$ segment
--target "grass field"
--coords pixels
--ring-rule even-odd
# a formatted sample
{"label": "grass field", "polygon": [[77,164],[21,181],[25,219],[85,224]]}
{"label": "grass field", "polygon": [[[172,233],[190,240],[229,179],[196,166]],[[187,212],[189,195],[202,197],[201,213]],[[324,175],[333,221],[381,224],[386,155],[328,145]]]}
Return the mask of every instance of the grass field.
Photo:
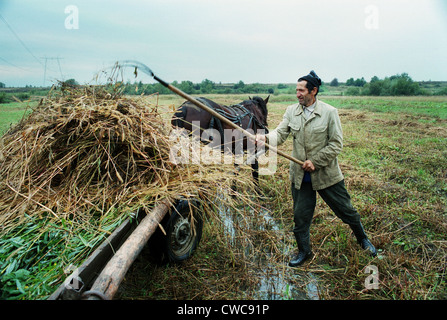
{"label": "grass field", "polygon": [[28,105],[31,106],[35,105],[35,102],[26,103],[18,102],[10,102],[12,103],[0,104],[0,135],[2,135],[11,125],[16,123],[20,121],[26,112],[28,112],[30,109],[27,108]]}
{"label": "grass field", "polygon": [[[447,215],[447,104],[445,97],[347,97],[321,96],[320,99],[338,107],[344,133],[344,148],[339,159],[352,200],[362,217],[362,221],[372,241],[380,251],[378,257],[372,258],[360,250],[348,227],[335,217],[328,207],[319,199],[311,230],[311,240],[315,256],[308,264],[296,269],[287,268],[288,258],[296,250],[292,234],[292,205],[288,175],[288,160],[279,157],[276,174],[261,177],[260,185],[262,194],[261,205],[270,211],[279,229],[246,230],[244,235],[257,250],[265,253],[265,259],[251,260],[242,247],[229,245],[223,233],[221,225],[206,223],[201,244],[192,258],[180,265],[155,265],[143,256],[139,258],[127,275],[120,294],[121,299],[255,299],[260,283],[258,270],[267,259],[288,278],[291,286],[306,288],[306,284],[300,281],[305,275],[312,274],[318,279],[318,298],[326,299],[446,299]],[[280,95],[269,98],[269,126],[274,129],[280,121],[287,105],[295,103],[294,95]],[[10,103],[0,106],[0,134],[4,133],[10,124],[19,121],[27,104]],[[158,105],[168,119],[171,110],[181,104],[182,99],[172,95],[146,97],[147,101]],[[247,95],[209,95],[210,99],[229,105],[245,100]],[[367,289],[365,285],[369,266],[375,266],[378,272],[378,289]],[[291,138],[279,149],[291,152]],[[292,297],[287,289],[279,293],[284,300]],[[253,220],[260,218],[254,213]]]}

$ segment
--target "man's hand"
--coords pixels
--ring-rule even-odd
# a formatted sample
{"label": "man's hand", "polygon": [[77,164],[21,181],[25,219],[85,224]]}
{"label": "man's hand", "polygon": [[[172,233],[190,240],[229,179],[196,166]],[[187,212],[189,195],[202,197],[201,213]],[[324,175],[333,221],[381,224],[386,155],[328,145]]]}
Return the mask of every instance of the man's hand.
{"label": "man's hand", "polygon": [[315,171],[315,168],[312,162],[313,161],[307,160],[306,160],[302,166],[302,169],[307,172],[311,172]]}
{"label": "man's hand", "polygon": [[265,145],[266,139],[265,135],[263,135],[257,134],[256,137],[256,144],[261,147]]}

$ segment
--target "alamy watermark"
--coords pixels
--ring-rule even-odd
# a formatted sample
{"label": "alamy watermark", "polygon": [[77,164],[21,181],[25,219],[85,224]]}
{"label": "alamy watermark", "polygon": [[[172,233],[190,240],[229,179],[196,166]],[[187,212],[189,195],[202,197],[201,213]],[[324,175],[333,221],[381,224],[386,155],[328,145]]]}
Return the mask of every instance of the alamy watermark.
{"label": "alamy watermark", "polygon": [[69,5],[65,7],[64,13],[67,14],[64,23],[65,28],[69,30],[75,30],[79,29],[79,10],[77,6],[75,5]]}
{"label": "alamy watermark", "polygon": [[367,16],[366,17],[364,23],[365,28],[369,30],[375,30],[379,29],[379,9],[377,6],[373,5],[368,5],[365,9],[364,11]]}
{"label": "alamy watermark", "polygon": [[69,266],[64,269],[64,273],[69,275],[64,282],[64,285],[66,289],[73,290],[79,292],[83,289],[84,284],[79,276],[79,271],[77,267],[71,264]]}
{"label": "alamy watermark", "polygon": [[[170,139],[173,145],[170,151],[170,161],[176,164],[224,164],[253,165],[257,159],[260,168],[259,175],[270,175],[276,173],[277,163],[277,153],[272,150],[266,152],[265,145],[256,145],[256,142],[251,138],[246,136],[245,133],[235,129],[225,129],[221,131],[212,128],[201,130],[199,121],[192,121],[192,134],[188,135],[184,130],[171,130]],[[254,135],[253,129],[245,129],[250,135]],[[264,134],[265,130],[257,130],[257,134]]]}
{"label": "alamy watermark", "polygon": [[370,275],[366,277],[364,284],[366,289],[379,289],[379,274],[378,267],[374,265],[368,265],[365,269],[365,273]]}

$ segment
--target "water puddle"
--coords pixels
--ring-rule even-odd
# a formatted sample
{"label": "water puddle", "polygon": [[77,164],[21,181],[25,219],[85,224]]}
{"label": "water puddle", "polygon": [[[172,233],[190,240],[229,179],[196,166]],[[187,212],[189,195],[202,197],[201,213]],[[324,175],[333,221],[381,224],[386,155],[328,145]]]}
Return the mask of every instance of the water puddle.
{"label": "water puddle", "polygon": [[256,212],[252,208],[246,215],[234,214],[230,209],[220,206],[219,211],[228,243],[242,254],[251,275],[258,282],[255,292],[246,292],[250,298],[262,300],[319,300],[318,278],[312,273],[308,271],[288,267],[288,261],[296,248],[287,246],[284,241],[284,229],[278,225],[267,209],[263,208]]}

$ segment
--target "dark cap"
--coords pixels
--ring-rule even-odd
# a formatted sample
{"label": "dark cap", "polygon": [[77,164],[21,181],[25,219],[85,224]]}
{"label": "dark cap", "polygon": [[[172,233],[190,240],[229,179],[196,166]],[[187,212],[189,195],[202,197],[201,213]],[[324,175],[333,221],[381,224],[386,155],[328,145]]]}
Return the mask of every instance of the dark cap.
{"label": "dark cap", "polygon": [[304,80],[311,83],[314,87],[318,87],[321,86],[322,82],[321,80],[314,71],[315,70],[311,70],[309,74],[298,79],[298,82]]}

